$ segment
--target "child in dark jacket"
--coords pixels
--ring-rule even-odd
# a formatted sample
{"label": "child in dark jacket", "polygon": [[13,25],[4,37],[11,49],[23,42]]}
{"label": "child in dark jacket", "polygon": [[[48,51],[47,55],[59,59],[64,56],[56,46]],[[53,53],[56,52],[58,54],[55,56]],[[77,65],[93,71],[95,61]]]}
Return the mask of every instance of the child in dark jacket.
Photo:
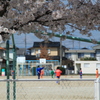
{"label": "child in dark jacket", "polygon": [[80,79],[82,79],[82,71],[81,67],[79,72],[80,76]]}
{"label": "child in dark jacket", "polygon": [[40,80],[41,70],[45,68],[43,66],[41,69],[39,65],[37,68],[37,70],[38,80],[39,78]]}

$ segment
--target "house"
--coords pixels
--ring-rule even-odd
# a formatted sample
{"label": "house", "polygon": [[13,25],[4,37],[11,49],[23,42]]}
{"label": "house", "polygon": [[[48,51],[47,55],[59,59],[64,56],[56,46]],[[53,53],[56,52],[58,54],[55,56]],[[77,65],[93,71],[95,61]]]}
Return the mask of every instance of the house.
{"label": "house", "polygon": [[[40,45],[47,46],[49,56],[58,56],[59,58],[60,54],[60,42],[55,42],[49,41],[47,42],[43,41],[41,42],[34,42],[33,47],[29,48],[31,55],[33,55],[37,56],[41,53],[40,46]],[[64,52],[65,48],[66,47],[62,46],[62,56],[64,56]]]}
{"label": "house", "polygon": [[[40,47],[42,45],[42,46],[47,46],[47,52],[48,52],[48,56],[51,57],[52,60],[57,60],[60,61],[60,50],[61,50],[61,53],[62,53],[62,60],[67,60],[67,58],[65,57],[65,49],[66,49],[66,47],[62,46],[62,49],[60,49],[60,42],[52,42],[52,41],[48,41],[48,42],[42,41],[42,42],[34,42],[33,47],[30,48],[28,48],[29,52],[30,52],[30,55],[28,55],[28,56],[26,55],[26,60],[32,60],[33,59],[33,60],[36,60],[37,58],[40,58],[40,54],[41,54],[41,47]],[[29,57],[29,56],[31,56]],[[31,58],[33,58],[31,59]],[[30,58],[30,59],[29,58]]]}
{"label": "house", "polygon": [[78,49],[74,50],[76,49],[72,50],[74,49],[65,50],[65,57],[66,57],[74,61],[78,61],[82,58],[87,57],[94,57],[95,59],[96,55],[96,54],[95,50],[91,50],[87,48],[81,48],[83,49]]}
{"label": "house", "polygon": [[0,47],[0,70],[2,66],[3,68],[5,66],[5,62],[4,55],[6,49],[2,47]]}
{"label": "house", "polygon": [[[0,43],[0,69],[3,69],[1,68],[6,69],[6,61],[7,57],[6,52],[6,43],[2,43],[1,45]],[[11,44],[9,47],[9,61],[10,71],[12,69],[13,63],[13,46]],[[17,47],[17,49],[18,49],[18,48]]]}
{"label": "house", "polygon": [[17,54],[17,63],[25,63],[26,61],[26,57],[25,59],[26,52],[27,52],[25,48],[21,48],[17,49],[16,56]]}
{"label": "house", "polygon": [[92,50],[87,49],[89,48],[84,48],[76,50],[74,49],[75,50],[68,49],[70,50],[65,50],[65,56],[68,58],[73,60],[74,62],[74,73],[77,74],[78,74],[80,68],[82,68],[83,74],[95,74],[95,71],[97,67],[100,72],[100,66],[99,68],[100,64],[100,45],[96,45],[98,46],[94,46]]}
{"label": "house", "polygon": [[92,48],[96,51],[95,52],[96,56],[95,54],[97,60],[100,61],[100,45],[97,45]]}

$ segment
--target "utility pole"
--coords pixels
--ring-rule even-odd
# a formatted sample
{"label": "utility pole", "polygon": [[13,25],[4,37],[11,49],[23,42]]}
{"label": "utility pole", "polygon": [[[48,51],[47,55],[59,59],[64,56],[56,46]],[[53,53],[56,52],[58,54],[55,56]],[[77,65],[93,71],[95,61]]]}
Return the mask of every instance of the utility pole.
{"label": "utility pole", "polygon": [[73,50],[74,48],[74,39],[73,41]]}
{"label": "utility pole", "polygon": [[62,66],[62,38],[60,38],[60,66]]}
{"label": "utility pole", "polygon": [[80,40],[79,42],[79,50],[80,48]]}
{"label": "utility pole", "polygon": [[26,36],[26,32],[25,35],[25,55],[27,51],[27,43],[26,40],[27,42],[26,38],[27,40]]}
{"label": "utility pole", "polygon": [[[6,55],[7,59],[6,62],[7,74],[7,80],[9,80],[10,76],[9,61],[9,40],[7,40],[6,45]],[[7,81],[7,100],[10,100],[10,83],[11,82]]]}

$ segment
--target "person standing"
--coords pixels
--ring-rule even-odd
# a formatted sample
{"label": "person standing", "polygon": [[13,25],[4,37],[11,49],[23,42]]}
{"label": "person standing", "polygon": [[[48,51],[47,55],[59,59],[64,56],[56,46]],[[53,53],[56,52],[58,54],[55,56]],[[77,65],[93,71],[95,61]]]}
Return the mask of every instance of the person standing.
{"label": "person standing", "polygon": [[99,72],[97,67],[96,72],[96,78],[100,77],[99,76]]}
{"label": "person standing", "polygon": [[58,66],[55,72],[56,76],[58,80],[57,83],[60,84],[59,80],[62,72]]}
{"label": "person standing", "polygon": [[13,80],[14,78],[14,74],[15,74],[14,70],[11,70],[11,75]]}
{"label": "person standing", "polygon": [[80,76],[80,79],[82,79],[82,71],[81,67],[79,72]]}
{"label": "person standing", "polygon": [[40,66],[37,66],[37,71],[38,79],[40,79],[41,71],[43,68],[44,70],[44,67],[40,68]]}
{"label": "person standing", "polygon": [[52,68],[50,72],[52,78],[54,78],[54,72]]}
{"label": "person standing", "polygon": [[41,78],[43,78],[44,72],[44,70],[42,69],[40,74]]}

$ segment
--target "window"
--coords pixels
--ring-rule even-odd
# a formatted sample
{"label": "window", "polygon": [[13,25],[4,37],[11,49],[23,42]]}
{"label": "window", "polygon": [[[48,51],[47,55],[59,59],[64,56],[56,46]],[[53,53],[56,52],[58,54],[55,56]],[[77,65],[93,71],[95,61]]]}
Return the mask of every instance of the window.
{"label": "window", "polygon": [[50,54],[50,49],[48,49],[48,54]]}
{"label": "window", "polygon": [[67,53],[66,56],[67,58],[71,58],[71,53]]}
{"label": "window", "polygon": [[40,49],[38,49],[38,53],[41,53]]}
{"label": "window", "polygon": [[96,68],[100,68],[100,63],[97,63],[96,66]]}
{"label": "window", "polygon": [[90,65],[89,63],[84,63],[84,67],[86,68],[91,66]]}
{"label": "window", "polygon": [[78,53],[78,58],[83,58],[84,57],[84,53]]}
{"label": "window", "polygon": [[32,53],[34,56],[35,52],[35,49],[33,49],[32,52],[29,53]]}
{"label": "window", "polygon": [[95,53],[91,53],[90,55],[91,57],[95,57]]}
{"label": "window", "polygon": [[100,56],[100,50],[97,50],[96,55],[96,56]]}

